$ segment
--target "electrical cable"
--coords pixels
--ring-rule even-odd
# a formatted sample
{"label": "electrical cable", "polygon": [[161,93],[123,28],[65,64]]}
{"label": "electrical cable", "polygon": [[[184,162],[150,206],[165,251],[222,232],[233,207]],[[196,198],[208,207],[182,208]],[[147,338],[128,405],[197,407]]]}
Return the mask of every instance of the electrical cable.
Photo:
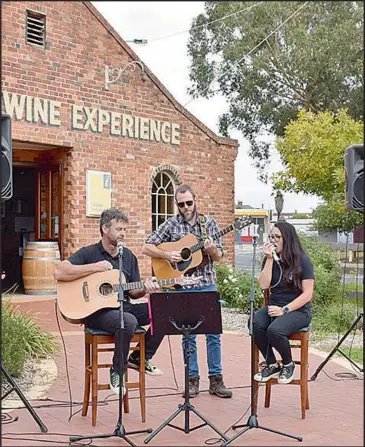
{"label": "electrical cable", "polygon": [[250,10],[257,6],[258,6],[264,3],[265,2],[260,2],[256,4],[248,7],[247,7],[235,12],[209,22],[202,25],[199,25],[190,29],[183,30],[172,34],[152,39],[147,39],[148,44],[158,41],[163,40],[183,34],[187,32],[193,31],[200,28],[205,27],[217,22],[222,21],[228,18],[239,14],[242,12]]}
{"label": "electrical cable", "polygon": [[70,422],[72,418],[73,414],[72,413],[72,401],[73,403],[72,397],[72,393],[70,379],[68,367],[68,363],[67,352],[66,347],[59,320],[57,309],[57,303],[55,298],[55,311],[57,324],[60,334],[62,342],[65,358],[65,362],[66,374],[69,392],[70,404],[70,412],[68,421]]}
{"label": "electrical cable", "polygon": [[[267,40],[278,30],[293,17],[297,14],[298,14],[301,9],[309,3],[309,1],[307,1],[302,5],[283,22],[271,32],[261,41],[247,53],[242,57],[238,60],[236,61],[235,65],[230,68],[227,70],[216,79],[216,82],[223,78],[226,75],[232,71],[235,66],[236,66],[246,58],[252,54],[259,46]],[[209,86],[206,87],[200,92],[200,96],[204,93],[209,89]],[[185,107],[192,102],[195,98],[191,98],[183,107]]]}
{"label": "electrical cable", "polygon": [[[237,421],[230,425],[223,434],[225,435],[232,427],[238,424],[239,424],[244,417],[250,409],[251,407],[251,401],[249,405],[244,412]],[[219,442],[224,442],[225,440],[221,438],[208,438],[203,442],[207,445],[213,445]],[[267,366],[267,359],[269,347],[271,345],[267,344],[267,346],[266,355],[264,356],[266,364]],[[257,391],[254,396],[254,400],[255,400],[258,394],[259,389],[258,387]],[[265,383],[262,379],[259,382],[259,386]],[[251,388],[251,383],[248,387],[247,385],[246,388]],[[271,318],[271,323],[273,319],[274,318]],[[262,365],[263,368],[266,365]],[[251,337],[253,336],[252,334]]]}
{"label": "electrical cable", "polygon": [[170,356],[170,361],[172,369],[174,381],[175,382],[176,390],[177,392],[179,389],[179,387],[177,382],[175,369],[173,361],[172,352],[172,350],[170,337],[169,335],[167,336],[168,340]]}

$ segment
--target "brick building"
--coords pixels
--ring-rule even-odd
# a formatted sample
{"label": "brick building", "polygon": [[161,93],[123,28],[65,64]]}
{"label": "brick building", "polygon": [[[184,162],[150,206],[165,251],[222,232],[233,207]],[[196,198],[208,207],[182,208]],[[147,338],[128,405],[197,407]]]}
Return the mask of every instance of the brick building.
{"label": "brick building", "polygon": [[[18,2],[4,1],[2,5],[2,109],[12,117],[14,197],[2,204],[2,260],[10,282],[21,277],[22,246],[26,240],[58,240],[62,260],[80,247],[99,240],[99,214],[106,204],[123,208],[130,218],[128,245],[139,258],[142,276],[150,274],[150,259],[141,255],[142,243],[154,227],[176,212],[173,197],[175,187],[183,182],[195,186],[200,212],[214,215],[221,227],[231,224],[234,219],[234,164],[237,154],[237,141],[217,136],[179,104],[90,2]],[[130,64],[118,82],[106,85],[106,67],[124,67]],[[228,262],[233,263],[234,249],[234,235],[232,231],[224,240]]]}

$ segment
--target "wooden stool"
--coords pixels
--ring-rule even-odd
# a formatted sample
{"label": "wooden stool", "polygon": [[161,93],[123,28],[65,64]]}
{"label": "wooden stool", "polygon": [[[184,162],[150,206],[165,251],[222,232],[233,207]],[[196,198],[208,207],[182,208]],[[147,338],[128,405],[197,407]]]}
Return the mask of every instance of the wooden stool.
{"label": "wooden stool", "polygon": [[[109,383],[102,384],[98,382],[98,370],[101,368],[111,368],[113,364],[98,364],[98,353],[103,352],[114,352],[114,347],[99,347],[99,345],[107,345],[114,344],[114,335],[102,330],[89,328],[85,328],[85,383],[82,416],[86,416],[89,404],[90,386],[92,390],[92,425],[95,426],[97,417],[97,409],[98,391],[111,389]],[[128,390],[138,388],[140,396],[141,418],[144,423],[146,419],[146,405],[145,382],[145,337],[146,331],[142,328],[138,327],[135,332],[131,341],[130,351],[140,351],[140,367],[138,371],[139,375],[139,381],[135,382],[128,382],[128,367],[126,374],[126,393],[123,399],[124,410],[125,414],[129,412],[129,401]]]}
{"label": "wooden stool", "polygon": [[[300,365],[300,379],[294,379],[289,384],[300,385],[302,419],[305,419],[306,409],[309,409],[308,382],[308,366],[309,334],[310,326],[303,328],[299,331],[292,334],[288,337],[290,341],[300,342],[295,344],[290,343],[292,348],[300,349],[300,360],[293,360],[296,365]],[[270,406],[271,391],[271,387],[273,383],[278,383],[277,379],[274,378],[265,383],[265,406],[266,408]],[[254,353],[254,375],[259,371],[259,350],[256,344],[255,346]],[[257,415],[258,391],[260,382],[254,381],[254,411]]]}

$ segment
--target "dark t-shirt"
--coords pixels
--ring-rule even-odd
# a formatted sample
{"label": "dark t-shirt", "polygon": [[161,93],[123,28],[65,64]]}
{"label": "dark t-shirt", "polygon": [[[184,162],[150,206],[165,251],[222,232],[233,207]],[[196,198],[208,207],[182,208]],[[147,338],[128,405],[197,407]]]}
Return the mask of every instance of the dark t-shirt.
{"label": "dark t-shirt", "polygon": [[[119,269],[119,259],[118,255],[114,257],[109,254],[104,248],[100,240],[98,243],[84,247],[80,249],[68,258],[69,262],[74,265],[83,265],[90,264],[105,260],[110,262],[114,269]],[[140,276],[137,258],[127,247],[124,247],[122,256],[123,266],[123,272],[127,282],[140,282]]]}
{"label": "dark t-shirt", "polygon": [[[283,279],[280,280],[279,285],[275,286],[280,278],[280,269],[277,263],[274,260],[273,264],[271,284],[269,303],[272,305],[276,305],[282,307],[288,304],[300,295],[301,295],[302,291],[298,289],[291,287],[284,283]],[[301,280],[308,279],[314,279],[314,272],[313,265],[310,259],[306,254],[302,252],[301,255],[301,263],[302,271],[300,277]],[[303,308],[310,309],[310,302],[304,305]],[[262,270],[266,263],[266,257],[265,257],[262,264]]]}

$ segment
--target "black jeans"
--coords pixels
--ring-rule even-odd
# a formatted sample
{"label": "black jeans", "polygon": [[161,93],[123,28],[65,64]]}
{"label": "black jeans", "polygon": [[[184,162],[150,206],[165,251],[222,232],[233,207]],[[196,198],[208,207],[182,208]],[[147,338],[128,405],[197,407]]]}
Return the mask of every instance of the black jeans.
{"label": "black jeans", "polygon": [[288,338],[289,335],[309,325],[312,317],[310,309],[302,308],[279,317],[271,318],[268,314],[267,307],[262,307],[254,313],[253,326],[254,340],[264,358],[265,358],[268,365],[276,363],[276,359],[273,350],[274,347],[282,358],[283,364],[287,364],[292,361],[292,357],[290,345]]}
{"label": "black jeans", "polygon": [[[139,326],[144,326],[150,324],[149,318],[148,303],[143,303],[133,304],[129,302],[124,302],[124,312],[131,314],[136,318]],[[145,343],[145,356],[147,360],[152,359],[162,341],[164,336],[151,335],[151,329],[149,328],[146,334]],[[132,358],[137,359],[140,357],[138,351],[134,351],[131,355]]]}
{"label": "black jeans", "polygon": [[[118,372],[120,371],[120,350],[121,342],[120,319],[120,313],[119,309],[102,309],[88,317],[85,324],[88,327],[96,329],[100,329],[111,333],[115,335],[115,344],[113,360],[113,369]],[[124,371],[126,371],[130,343],[138,323],[136,317],[124,311],[123,353],[124,363]]]}

